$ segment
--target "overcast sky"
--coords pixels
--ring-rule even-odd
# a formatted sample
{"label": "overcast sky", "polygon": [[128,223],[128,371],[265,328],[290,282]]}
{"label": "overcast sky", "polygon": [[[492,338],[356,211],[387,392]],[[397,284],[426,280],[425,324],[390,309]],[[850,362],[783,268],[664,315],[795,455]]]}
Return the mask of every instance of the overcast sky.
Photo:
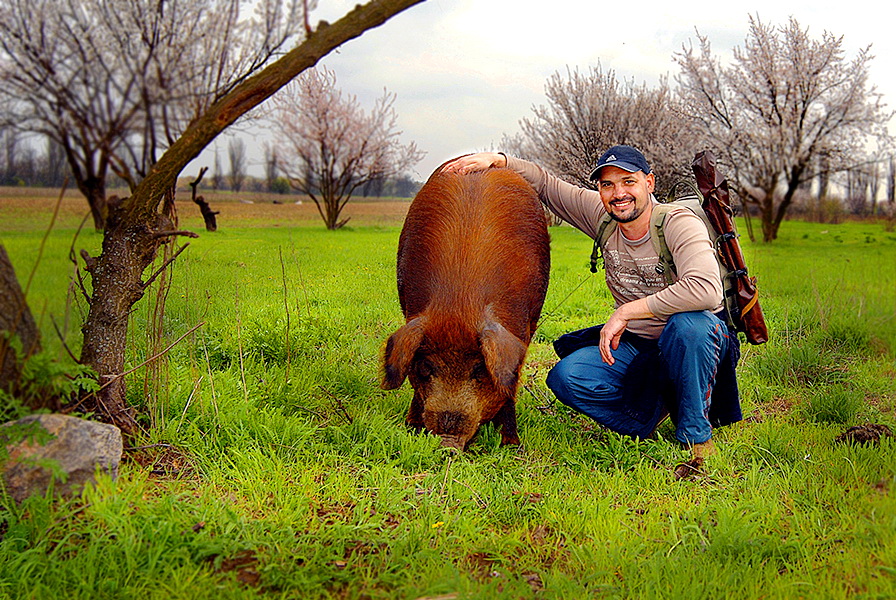
{"label": "overcast sky", "polygon": [[[696,37],[696,30],[709,38],[715,51],[727,57],[733,47],[742,45],[747,33],[749,15],[757,15],[764,22],[782,26],[792,16],[817,39],[826,30],[843,38],[848,60],[856,56],[858,50],[871,44],[873,81],[891,109],[896,106],[896,39],[889,16],[882,14],[880,1],[856,0],[847,3],[761,0],[747,3],[676,0],[607,3],[596,0],[427,0],[341,47],[321,62],[336,73],[337,84],[344,92],[358,96],[367,109],[385,88],[397,95],[395,104],[405,141],[414,141],[427,154],[416,170],[422,180],[444,160],[469,151],[498,148],[504,134],[516,134],[520,119],[530,116],[534,105],[545,104],[544,83],[552,73],[601,65],[604,71],[614,71],[618,77],[653,84],[664,75],[674,76],[678,70],[672,55]],[[359,1],[321,0],[310,21],[336,21]],[[225,170],[227,136],[216,141]],[[250,139],[250,146],[260,147],[263,134]],[[257,149],[252,159],[260,160]]]}

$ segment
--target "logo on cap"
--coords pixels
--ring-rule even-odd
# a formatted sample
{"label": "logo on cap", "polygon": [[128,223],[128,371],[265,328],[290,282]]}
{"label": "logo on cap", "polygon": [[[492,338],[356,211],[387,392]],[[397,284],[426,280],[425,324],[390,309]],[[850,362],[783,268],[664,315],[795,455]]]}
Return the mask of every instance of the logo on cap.
{"label": "logo on cap", "polygon": [[600,158],[597,166],[592,172],[589,178],[591,180],[598,179],[602,168],[608,166],[614,166],[633,173],[637,171],[642,171],[646,174],[651,173],[651,168],[641,152],[633,147],[624,145],[617,145],[607,150]]}

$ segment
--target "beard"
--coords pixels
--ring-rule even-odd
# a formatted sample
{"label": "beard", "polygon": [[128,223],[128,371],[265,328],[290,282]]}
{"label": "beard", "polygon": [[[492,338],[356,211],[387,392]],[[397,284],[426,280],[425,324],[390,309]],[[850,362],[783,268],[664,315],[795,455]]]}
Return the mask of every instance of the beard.
{"label": "beard", "polygon": [[627,212],[618,213],[614,211],[615,207],[614,202],[610,202],[608,213],[612,219],[620,223],[628,223],[635,220],[643,214],[644,210],[644,206],[638,206],[635,197],[629,196],[620,200],[631,201],[631,207],[624,210]]}

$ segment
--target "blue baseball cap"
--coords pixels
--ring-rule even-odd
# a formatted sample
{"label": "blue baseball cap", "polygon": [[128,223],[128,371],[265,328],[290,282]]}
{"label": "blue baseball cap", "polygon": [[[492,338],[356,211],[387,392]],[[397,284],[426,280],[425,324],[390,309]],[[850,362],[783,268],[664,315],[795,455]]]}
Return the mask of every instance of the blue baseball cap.
{"label": "blue baseball cap", "polygon": [[651,169],[649,164],[641,152],[631,146],[623,145],[618,145],[612,147],[601,156],[595,168],[588,179],[595,180],[599,178],[601,169],[606,166],[614,166],[629,172],[643,171],[646,175],[650,173]]}

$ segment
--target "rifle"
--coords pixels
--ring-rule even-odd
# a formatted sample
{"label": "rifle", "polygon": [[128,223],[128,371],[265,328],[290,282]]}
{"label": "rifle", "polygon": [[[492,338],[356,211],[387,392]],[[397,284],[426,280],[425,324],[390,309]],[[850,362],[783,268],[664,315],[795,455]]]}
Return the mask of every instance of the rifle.
{"label": "rifle", "polygon": [[740,314],[731,315],[737,329],[745,333],[747,341],[752,344],[762,344],[768,340],[768,331],[758,299],[756,278],[749,275],[739,243],[733,219],[733,212],[729,200],[729,190],[727,181],[716,169],[715,157],[708,151],[701,151],[696,154],[692,167],[700,193],[703,198],[702,205],[703,209],[714,228],[720,235],[716,242],[716,250],[720,259],[730,272],[729,276],[734,279],[736,292],[732,309]]}

